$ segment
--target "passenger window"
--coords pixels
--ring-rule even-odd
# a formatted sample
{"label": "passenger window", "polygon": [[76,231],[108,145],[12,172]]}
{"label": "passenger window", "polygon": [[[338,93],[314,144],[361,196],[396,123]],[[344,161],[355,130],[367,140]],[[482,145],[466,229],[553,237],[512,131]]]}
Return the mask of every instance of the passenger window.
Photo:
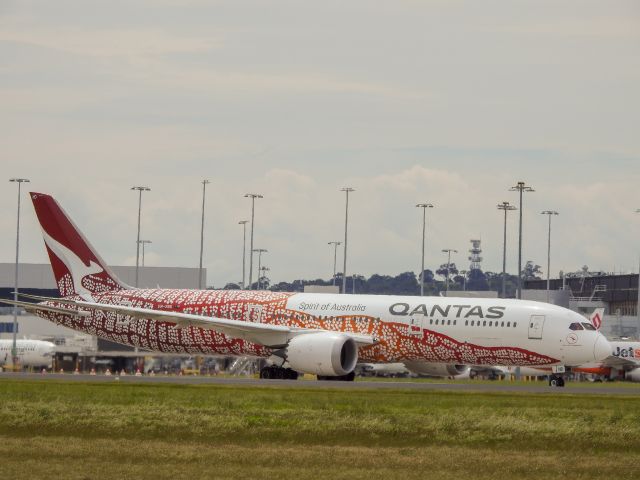
{"label": "passenger window", "polygon": [[468,326],[469,322],[468,320],[465,320],[465,326]]}
{"label": "passenger window", "polygon": [[456,325],[457,321],[458,320],[454,320],[453,323],[454,327]]}
{"label": "passenger window", "polygon": [[507,322],[507,327],[510,327],[510,322]]}
{"label": "passenger window", "polygon": [[471,322],[471,326],[474,326],[474,322],[473,319]]}
{"label": "passenger window", "polygon": [[451,324],[451,320],[448,320],[447,323],[447,325],[450,325]]}
{"label": "passenger window", "polygon": [[504,327],[504,321],[501,322],[501,327]]}
{"label": "passenger window", "polygon": [[489,327],[491,327],[493,322],[491,321],[489,321]]}
{"label": "passenger window", "polygon": [[517,326],[517,322],[514,322],[513,327],[515,328]]}
{"label": "passenger window", "polygon": [[486,326],[486,323],[488,322],[484,321],[483,322],[483,326]]}
{"label": "passenger window", "polygon": [[583,325],[586,331],[587,330],[595,331],[596,329],[592,324],[588,323],[582,323],[582,327]]}
{"label": "passenger window", "polygon": [[430,322],[429,322],[432,326],[433,322],[433,319],[430,319]]}
{"label": "passenger window", "polygon": [[584,330],[583,326],[579,323],[575,322],[577,323],[574,323],[570,324],[569,329],[572,330]]}
{"label": "passenger window", "polygon": [[439,324],[439,320],[437,319],[436,318],[435,324],[438,325]]}

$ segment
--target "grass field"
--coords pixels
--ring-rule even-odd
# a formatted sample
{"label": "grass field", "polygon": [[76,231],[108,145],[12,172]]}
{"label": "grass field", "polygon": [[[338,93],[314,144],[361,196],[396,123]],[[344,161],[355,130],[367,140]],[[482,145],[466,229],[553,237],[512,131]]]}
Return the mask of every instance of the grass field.
{"label": "grass field", "polygon": [[29,478],[110,479],[123,478],[183,479],[216,478],[245,479],[271,478],[300,479],[329,478],[392,479],[445,478],[499,479],[520,478],[543,479],[640,478],[640,396],[629,396],[480,393],[443,392],[435,391],[298,389],[186,385],[140,385],[111,382],[95,384],[1,380],[0,391],[0,478]]}

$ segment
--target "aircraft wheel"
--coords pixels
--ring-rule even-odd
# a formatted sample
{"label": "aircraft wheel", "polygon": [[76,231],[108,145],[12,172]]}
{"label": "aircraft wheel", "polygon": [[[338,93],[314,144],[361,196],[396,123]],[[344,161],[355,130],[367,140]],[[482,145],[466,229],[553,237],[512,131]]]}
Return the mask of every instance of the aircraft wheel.
{"label": "aircraft wheel", "polygon": [[557,387],[563,387],[565,386],[565,382],[563,378],[561,377],[558,378]]}
{"label": "aircraft wheel", "polygon": [[549,380],[549,386],[554,387],[556,387],[558,382],[557,377],[553,376],[551,376]]}
{"label": "aircraft wheel", "polygon": [[355,380],[355,371],[354,373],[353,371],[348,374],[344,375],[341,379],[344,381],[350,381],[350,382]]}

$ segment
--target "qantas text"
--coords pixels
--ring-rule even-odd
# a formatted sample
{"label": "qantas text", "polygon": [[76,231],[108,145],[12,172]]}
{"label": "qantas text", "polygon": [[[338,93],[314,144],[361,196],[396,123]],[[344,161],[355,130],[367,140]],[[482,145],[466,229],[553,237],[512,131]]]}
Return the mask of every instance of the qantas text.
{"label": "qantas text", "polygon": [[461,318],[467,318],[474,317],[492,319],[498,319],[503,317],[506,307],[494,306],[486,308],[486,313],[481,306],[465,305],[445,305],[447,306],[434,305],[430,307],[424,304],[420,304],[412,308],[408,303],[397,303],[389,306],[389,312],[393,315],[410,316],[417,315],[421,315],[433,317],[436,316]]}

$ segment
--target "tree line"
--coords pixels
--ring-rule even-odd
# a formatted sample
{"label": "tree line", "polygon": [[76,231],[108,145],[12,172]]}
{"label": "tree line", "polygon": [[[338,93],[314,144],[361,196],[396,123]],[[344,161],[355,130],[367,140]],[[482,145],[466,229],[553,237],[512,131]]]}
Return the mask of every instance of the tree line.
{"label": "tree line", "polygon": [[[424,290],[426,295],[438,295],[446,289],[447,278],[449,282],[449,291],[459,291],[463,290],[478,291],[502,291],[502,273],[486,272],[479,270],[464,271],[458,269],[455,263],[448,264],[444,263],[434,271],[427,269],[423,273],[424,283]],[[371,294],[406,295],[420,295],[420,280],[419,273],[408,271],[395,276],[374,274],[367,278],[361,275],[346,276],[347,293]],[[329,286],[334,285],[334,279],[300,279],[289,282],[284,281],[272,284],[267,276],[263,276],[252,285],[252,289],[261,289],[279,292],[303,292],[305,286]],[[540,279],[542,272],[540,266],[531,261],[527,261],[522,272],[523,280],[531,280]],[[510,298],[515,297],[517,288],[517,275],[506,274],[506,296]],[[335,286],[342,287],[343,277],[341,273],[336,273]],[[224,288],[228,290],[241,289],[240,285],[236,283],[227,283]]]}

